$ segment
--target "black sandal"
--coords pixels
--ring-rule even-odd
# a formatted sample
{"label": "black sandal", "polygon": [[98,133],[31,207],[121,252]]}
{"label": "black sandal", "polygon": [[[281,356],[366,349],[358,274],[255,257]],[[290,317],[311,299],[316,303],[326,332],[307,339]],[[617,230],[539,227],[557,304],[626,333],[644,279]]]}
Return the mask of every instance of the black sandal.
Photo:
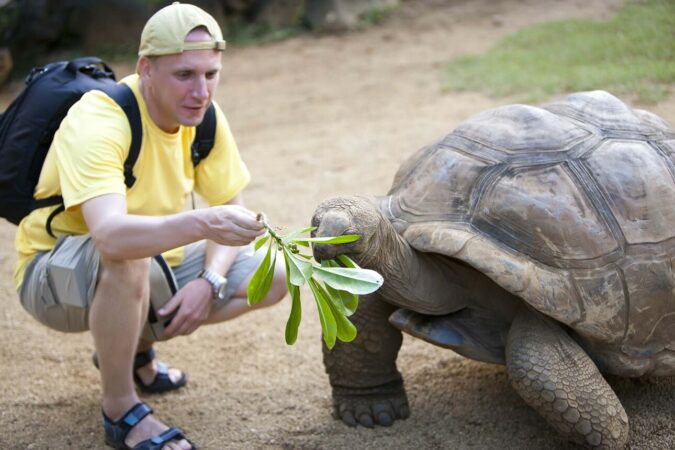
{"label": "black sandal", "polygon": [[[156,394],[168,392],[176,390],[186,385],[187,381],[187,374],[181,371],[181,377],[174,383],[168,375],[169,367],[166,363],[157,361],[157,372],[153,381],[149,384],[145,384],[136,372],[139,368],[143,367],[150,363],[154,360],[156,355],[154,349],[152,348],[144,352],[140,352],[136,354],[133,367],[134,368],[133,377],[139,389],[144,392]],[[98,361],[97,356],[94,352],[93,357],[93,364],[98,368]]]}
{"label": "black sandal", "polygon": [[190,442],[178,428],[171,427],[159,434],[150,438],[140,442],[133,447],[129,447],[125,442],[125,440],[132,428],[136,426],[142,419],[153,412],[152,408],[148,405],[144,403],[138,403],[130,409],[117,421],[113,421],[103,412],[103,421],[105,433],[105,443],[110,447],[120,450],[161,450],[165,444],[173,440],[180,440],[185,439],[191,445],[191,449],[195,450],[198,448]]}
{"label": "black sandal", "polygon": [[176,390],[186,385],[187,381],[187,376],[185,372],[181,372],[181,377],[174,383],[168,375],[169,367],[166,363],[158,361],[156,365],[157,371],[155,378],[150,384],[145,384],[137,374],[136,370],[152,362],[155,358],[155,350],[151,348],[145,352],[141,352],[136,354],[134,362],[134,370],[133,377],[140,390],[146,393],[163,393]]}

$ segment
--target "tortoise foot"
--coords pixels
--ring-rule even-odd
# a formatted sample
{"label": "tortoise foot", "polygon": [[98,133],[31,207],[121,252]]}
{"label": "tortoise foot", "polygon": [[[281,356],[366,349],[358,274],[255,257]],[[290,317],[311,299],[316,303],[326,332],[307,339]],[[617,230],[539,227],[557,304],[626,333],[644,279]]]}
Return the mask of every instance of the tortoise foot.
{"label": "tortoise foot", "polygon": [[407,397],[402,382],[396,381],[386,385],[368,388],[357,388],[333,387],[334,413],[335,418],[343,421],[346,425],[353,427],[360,425],[371,429],[376,425],[385,426],[391,426],[395,420],[408,418],[410,413]]}
{"label": "tortoise foot", "polygon": [[567,439],[588,448],[611,449],[623,449],[627,443],[629,430],[628,418],[618,398],[590,358],[574,340],[558,325],[552,321],[525,312],[516,319],[509,334],[507,346],[507,368],[512,385],[525,401],[545,418],[549,424]]}

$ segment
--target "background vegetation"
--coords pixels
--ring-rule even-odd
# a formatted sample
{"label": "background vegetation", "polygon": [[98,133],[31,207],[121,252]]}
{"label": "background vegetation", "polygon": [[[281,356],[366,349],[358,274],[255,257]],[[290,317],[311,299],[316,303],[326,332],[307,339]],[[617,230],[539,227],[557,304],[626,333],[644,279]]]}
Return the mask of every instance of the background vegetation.
{"label": "background vegetation", "polygon": [[523,29],[507,37],[491,50],[482,55],[464,56],[450,62],[445,70],[446,89],[483,91],[498,97],[512,96],[523,102],[537,102],[556,93],[585,90],[604,89],[615,94],[635,96],[638,101],[648,103],[658,101],[666,96],[670,86],[675,80],[675,0],[650,0],[628,5],[612,19],[604,22],[579,19],[540,24]]}
{"label": "background vegetation", "polygon": [[[11,55],[14,74],[21,77],[32,67],[57,59],[68,59],[86,54],[95,54],[111,61],[135,57],[142,28],[147,19],[159,9],[170,4],[173,0],[111,0],[101,1],[79,0],[0,0],[0,83],[11,67],[6,55]],[[376,24],[398,7],[398,0],[191,0],[189,1],[211,13],[221,26],[226,40],[242,45],[257,44],[283,39],[302,33],[318,33],[343,32]]]}

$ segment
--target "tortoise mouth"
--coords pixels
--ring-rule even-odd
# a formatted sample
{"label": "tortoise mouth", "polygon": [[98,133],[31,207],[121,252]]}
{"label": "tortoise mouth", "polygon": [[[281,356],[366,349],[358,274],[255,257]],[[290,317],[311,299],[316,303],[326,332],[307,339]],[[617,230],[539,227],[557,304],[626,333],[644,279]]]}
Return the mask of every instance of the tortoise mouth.
{"label": "tortoise mouth", "polygon": [[314,244],[312,248],[314,259],[319,262],[326,260],[330,260],[335,258],[339,255],[344,254],[357,261],[360,259],[358,250],[354,244],[339,244],[335,245],[331,244]]}

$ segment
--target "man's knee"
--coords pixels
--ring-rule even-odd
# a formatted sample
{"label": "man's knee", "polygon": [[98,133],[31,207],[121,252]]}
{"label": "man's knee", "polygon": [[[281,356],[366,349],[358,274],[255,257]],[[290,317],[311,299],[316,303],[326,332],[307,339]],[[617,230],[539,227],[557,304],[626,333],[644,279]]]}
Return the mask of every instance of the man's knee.
{"label": "man's knee", "polygon": [[126,260],[116,260],[101,258],[99,265],[99,272],[98,277],[99,285],[110,286],[125,292],[125,294],[132,297],[141,299],[147,296],[149,288],[149,276],[151,259],[147,258]]}

